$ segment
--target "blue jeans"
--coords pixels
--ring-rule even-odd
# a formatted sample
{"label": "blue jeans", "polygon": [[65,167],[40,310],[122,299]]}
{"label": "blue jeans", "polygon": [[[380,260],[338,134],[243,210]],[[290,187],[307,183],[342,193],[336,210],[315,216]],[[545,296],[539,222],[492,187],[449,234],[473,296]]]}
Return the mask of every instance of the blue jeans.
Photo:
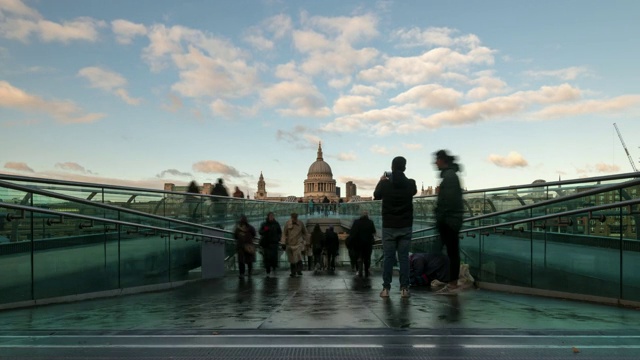
{"label": "blue jeans", "polygon": [[400,271],[400,288],[409,288],[409,251],[412,233],[412,227],[407,227],[403,228],[382,228],[383,248],[384,257],[383,266],[383,287],[389,290],[391,285],[393,268],[395,264],[396,256],[397,251]]}

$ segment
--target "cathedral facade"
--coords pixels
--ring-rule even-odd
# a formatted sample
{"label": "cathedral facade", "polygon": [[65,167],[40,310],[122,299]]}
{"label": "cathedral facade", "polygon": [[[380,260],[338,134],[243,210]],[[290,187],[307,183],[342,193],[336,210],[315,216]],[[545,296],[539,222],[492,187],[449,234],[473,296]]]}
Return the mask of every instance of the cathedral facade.
{"label": "cathedral facade", "polygon": [[317,203],[322,201],[326,196],[332,202],[339,202],[339,196],[337,195],[336,182],[333,178],[331,167],[324,161],[321,143],[319,143],[316,161],[311,164],[308,171],[307,178],[304,182],[304,200],[307,201],[312,200]]}

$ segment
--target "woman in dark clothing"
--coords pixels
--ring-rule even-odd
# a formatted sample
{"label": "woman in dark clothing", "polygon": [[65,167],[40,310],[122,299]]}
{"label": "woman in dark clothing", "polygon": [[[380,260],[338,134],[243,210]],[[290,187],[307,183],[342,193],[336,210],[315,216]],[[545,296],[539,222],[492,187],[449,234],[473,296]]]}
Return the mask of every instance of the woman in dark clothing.
{"label": "woman in dark clothing", "polygon": [[236,248],[239,267],[239,277],[243,279],[245,272],[245,264],[248,268],[248,276],[252,276],[252,268],[256,258],[255,252],[255,248],[253,241],[256,235],[255,229],[249,224],[245,215],[242,215],[234,231],[234,238],[236,241]]}
{"label": "woman in dark clothing", "polygon": [[324,246],[325,237],[320,228],[319,224],[316,224],[312,232],[310,237],[311,241],[311,246],[313,253],[313,258],[315,261],[315,270],[316,272],[322,269],[322,250]]}
{"label": "woman in dark clothing", "polygon": [[281,225],[276,220],[273,212],[269,212],[265,221],[261,225],[259,229],[259,233],[261,236],[259,244],[263,250],[264,263],[267,276],[270,276],[271,270],[275,272],[278,265],[278,252],[280,245],[280,239],[282,235]]}
{"label": "woman in dark clothing", "polygon": [[436,160],[435,164],[441,172],[442,183],[440,183],[435,211],[436,223],[440,238],[447,249],[447,254],[449,258],[449,284],[438,292],[443,294],[454,293],[459,291],[457,283],[459,275],[460,261],[459,238],[459,232],[462,226],[464,208],[463,207],[462,190],[459,179],[456,173],[460,171],[460,167],[455,161],[455,157],[451,156],[444,150],[440,150],[435,154]]}
{"label": "woman in dark clothing", "polygon": [[329,226],[325,232],[325,246],[328,257],[328,267],[330,272],[335,272],[335,259],[338,254],[339,244],[339,240],[338,236],[334,231],[333,226]]}

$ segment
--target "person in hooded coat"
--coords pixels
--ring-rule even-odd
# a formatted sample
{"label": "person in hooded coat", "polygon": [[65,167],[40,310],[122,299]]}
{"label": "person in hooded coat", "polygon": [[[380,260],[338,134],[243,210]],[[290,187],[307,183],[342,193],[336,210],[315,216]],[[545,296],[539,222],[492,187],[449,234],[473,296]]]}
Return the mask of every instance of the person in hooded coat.
{"label": "person in hooded coat", "polygon": [[248,268],[248,276],[252,275],[253,262],[256,260],[255,247],[253,241],[256,235],[254,227],[249,224],[245,215],[241,215],[240,219],[237,224],[234,230],[234,238],[236,242],[236,247],[240,278],[243,278],[245,274],[245,264]]}

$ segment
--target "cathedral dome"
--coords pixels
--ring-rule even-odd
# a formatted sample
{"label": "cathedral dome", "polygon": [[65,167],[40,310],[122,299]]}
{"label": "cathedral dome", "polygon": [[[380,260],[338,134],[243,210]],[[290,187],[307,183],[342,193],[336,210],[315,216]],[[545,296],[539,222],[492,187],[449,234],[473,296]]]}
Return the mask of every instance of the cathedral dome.
{"label": "cathedral dome", "polygon": [[332,177],[332,171],[329,165],[325,161],[321,160],[317,161],[315,161],[310,167],[308,172],[308,176],[313,175],[326,175]]}
{"label": "cathedral dome", "polygon": [[323,158],[321,146],[319,146],[318,151],[317,159],[309,168],[307,176],[310,177],[313,175],[318,176],[327,176],[331,178],[333,177],[332,171],[330,165],[323,160]]}

